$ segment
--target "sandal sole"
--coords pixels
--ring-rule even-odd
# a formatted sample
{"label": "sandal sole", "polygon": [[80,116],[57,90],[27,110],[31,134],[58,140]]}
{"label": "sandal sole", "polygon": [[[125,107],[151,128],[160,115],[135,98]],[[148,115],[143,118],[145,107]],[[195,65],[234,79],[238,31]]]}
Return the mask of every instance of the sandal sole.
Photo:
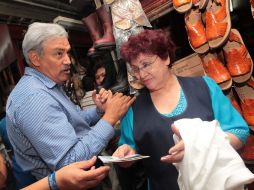
{"label": "sandal sole", "polygon": [[180,13],[184,13],[191,9],[192,5],[192,3],[188,3],[188,4],[183,5],[179,7],[177,7],[173,6],[176,11]]}

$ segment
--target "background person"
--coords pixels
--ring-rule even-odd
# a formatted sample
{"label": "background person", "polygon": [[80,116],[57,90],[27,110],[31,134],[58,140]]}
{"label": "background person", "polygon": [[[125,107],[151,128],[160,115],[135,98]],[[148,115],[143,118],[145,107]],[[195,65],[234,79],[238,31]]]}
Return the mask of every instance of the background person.
{"label": "background person", "polygon": [[101,86],[103,83],[106,76],[106,70],[104,64],[101,62],[97,63],[96,63],[94,67],[95,75],[95,81],[97,86]]}
{"label": "background person", "polygon": [[24,172],[18,164],[16,160],[15,156],[13,152],[13,149],[10,142],[7,134],[6,125],[6,117],[4,116],[0,121],[0,137],[2,140],[3,145],[1,145],[5,147],[5,152],[9,154],[7,155],[5,155],[5,160],[8,156],[9,160],[5,161],[8,165],[6,165],[8,169],[8,179],[9,187],[7,188],[11,188],[10,185],[14,188],[14,186],[16,186],[15,189],[20,189],[36,181],[35,177],[31,175],[30,171]]}
{"label": "background person", "polygon": [[17,161],[24,171],[30,171],[38,180],[68,164],[79,161],[87,160],[100,153],[105,147],[114,134],[113,126],[126,111],[131,104],[135,99],[119,93],[113,95],[109,90],[101,89],[98,95],[94,91],[93,98],[97,106],[93,108],[84,110],[73,104],[63,90],[63,84],[70,78],[70,60],[69,53],[71,48],[68,39],[68,35],[64,28],[58,24],[46,23],[33,23],[29,27],[23,41],[22,46],[23,52],[29,67],[26,67],[24,75],[19,81],[9,96],[6,107],[7,125],[7,130],[10,141],[12,143]]}
{"label": "background person", "polygon": [[[184,151],[184,143],[181,141],[175,145],[172,137],[176,130],[170,128],[171,124],[175,121],[182,118],[199,118],[205,121],[211,121],[215,119],[220,123],[222,130],[226,132],[230,140],[231,145],[236,149],[241,148],[249,134],[248,126],[241,116],[235,109],[219,87],[213,80],[208,77],[176,77],[169,68],[174,59],[174,44],[167,33],[160,29],[158,30],[146,30],[134,36],[131,36],[128,41],[121,46],[121,54],[124,60],[131,64],[133,74],[145,87],[130,108],[121,122],[121,133],[120,146],[113,155],[119,157],[130,155],[137,153],[151,157],[142,161],[145,167],[148,176],[150,189],[155,190],[169,189],[174,190],[179,189],[177,182],[178,174],[176,168],[170,163],[179,162],[183,159]],[[121,165],[128,168],[132,163],[128,162]]]}

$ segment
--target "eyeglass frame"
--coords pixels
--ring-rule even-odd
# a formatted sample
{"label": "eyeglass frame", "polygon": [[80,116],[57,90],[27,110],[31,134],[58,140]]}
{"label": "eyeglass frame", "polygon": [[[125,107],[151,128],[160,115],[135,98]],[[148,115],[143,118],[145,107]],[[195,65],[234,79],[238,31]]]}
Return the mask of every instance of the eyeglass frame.
{"label": "eyeglass frame", "polygon": [[158,57],[158,55],[156,55],[156,58],[152,61],[151,62],[145,61],[141,64],[144,65],[142,67],[132,66],[131,67],[131,72],[136,75],[139,74],[140,74],[141,70],[145,71],[146,72],[150,72],[147,70],[146,69],[153,65],[156,61]]}

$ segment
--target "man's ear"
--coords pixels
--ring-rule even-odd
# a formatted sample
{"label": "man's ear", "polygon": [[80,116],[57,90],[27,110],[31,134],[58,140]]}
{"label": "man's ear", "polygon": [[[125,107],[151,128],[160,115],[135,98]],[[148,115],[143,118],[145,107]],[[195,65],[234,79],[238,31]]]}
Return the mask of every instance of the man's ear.
{"label": "man's ear", "polygon": [[32,64],[37,67],[41,66],[40,65],[40,60],[39,62],[40,57],[39,57],[38,53],[37,53],[34,51],[30,51],[28,54],[29,59],[31,63]]}

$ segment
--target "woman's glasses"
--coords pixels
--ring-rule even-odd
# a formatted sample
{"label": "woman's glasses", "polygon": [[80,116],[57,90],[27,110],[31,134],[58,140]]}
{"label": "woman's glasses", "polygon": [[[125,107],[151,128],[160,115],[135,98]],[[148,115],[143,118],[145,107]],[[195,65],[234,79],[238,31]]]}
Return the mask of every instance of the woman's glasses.
{"label": "woman's glasses", "polygon": [[149,61],[145,61],[140,64],[143,66],[139,67],[135,66],[131,66],[131,71],[132,69],[133,74],[138,75],[136,74],[140,74],[141,71],[150,72],[152,68],[152,66],[155,62],[156,61],[158,56],[156,56],[154,60],[150,62]]}

